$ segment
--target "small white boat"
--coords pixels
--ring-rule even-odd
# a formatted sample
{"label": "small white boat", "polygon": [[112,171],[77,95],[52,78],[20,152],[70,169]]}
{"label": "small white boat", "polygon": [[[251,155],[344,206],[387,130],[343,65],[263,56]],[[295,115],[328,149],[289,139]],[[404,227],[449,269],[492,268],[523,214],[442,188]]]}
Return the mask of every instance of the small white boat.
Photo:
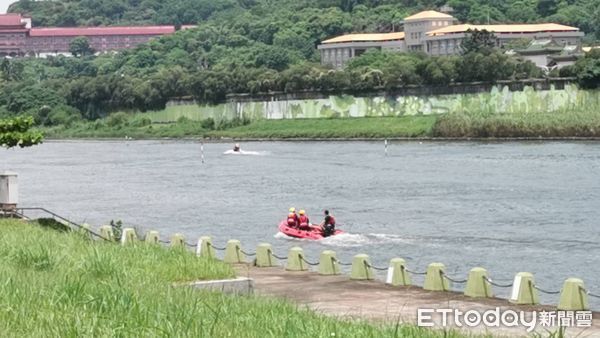
{"label": "small white boat", "polygon": [[252,151],[246,151],[239,149],[241,150],[236,151],[232,150],[228,150],[223,153],[225,155],[260,155],[260,152]]}

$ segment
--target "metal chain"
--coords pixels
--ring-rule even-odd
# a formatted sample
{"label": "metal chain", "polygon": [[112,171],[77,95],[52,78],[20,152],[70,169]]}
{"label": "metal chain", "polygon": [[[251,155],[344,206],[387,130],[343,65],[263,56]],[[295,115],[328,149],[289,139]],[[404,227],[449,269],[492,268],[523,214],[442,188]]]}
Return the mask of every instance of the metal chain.
{"label": "metal chain", "polygon": [[246,252],[240,248],[238,246],[238,248],[242,254],[246,255],[247,256],[255,256],[256,254],[257,253],[252,253]]}
{"label": "metal chain", "polygon": [[558,294],[562,291],[558,290],[560,291],[548,291],[541,288],[534,284],[533,283],[533,287],[543,293],[550,294]]}
{"label": "metal chain", "polygon": [[425,275],[428,273],[426,272],[420,272],[412,271],[404,267],[401,268],[408,272],[416,275]]}
{"label": "metal chain", "polygon": [[307,264],[312,266],[316,266],[320,264],[318,263],[314,263],[310,262],[303,257],[305,256],[300,255],[300,258]]}
{"label": "metal chain", "polygon": [[372,265],[368,262],[365,261],[365,265],[376,270],[383,271],[389,270],[388,269],[387,267],[385,268],[376,267]]}
{"label": "metal chain", "polygon": [[345,266],[350,266],[353,264],[349,263],[344,263],[340,261],[336,258],[332,258],[333,262],[340,265]]}
{"label": "metal chain", "polygon": [[216,250],[223,251],[227,249],[225,248],[218,247],[213,244],[210,242],[207,244],[209,245],[215,249]]}
{"label": "metal chain", "polygon": [[197,244],[193,244],[186,242],[184,242],[186,246],[191,247],[197,247]]}
{"label": "metal chain", "polygon": [[170,241],[160,240],[159,238],[158,242],[164,244],[170,244],[171,242]]}
{"label": "metal chain", "polygon": [[469,280],[466,279],[464,280],[460,280],[454,279],[450,277],[442,271],[440,271],[440,273],[443,277],[452,282],[462,284],[460,283],[465,283]]}
{"label": "metal chain", "polygon": [[280,260],[286,260],[287,258],[288,257],[284,257],[276,255],[272,250],[269,250],[269,253],[274,257]]}
{"label": "metal chain", "polygon": [[494,282],[489,278],[485,276],[483,276],[483,279],[492,285],[499,287],[508,288],[513,286],[513,285],[512,281],[510,284],[499,284]]}
{"label": "metal chain", "polygon": [[583,291],[589,296],[597,298],[600,298],[600,295],[595,294],[584,288],[580,287],[582,290]]}

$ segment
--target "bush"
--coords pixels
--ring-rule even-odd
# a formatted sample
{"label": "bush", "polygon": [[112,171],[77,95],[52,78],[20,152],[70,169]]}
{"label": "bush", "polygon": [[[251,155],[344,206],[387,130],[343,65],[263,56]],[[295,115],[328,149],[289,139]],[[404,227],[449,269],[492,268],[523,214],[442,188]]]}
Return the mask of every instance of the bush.
{"label": "bush", "polygon": [[127,124],[129,118],[127,114],[123,112],[117,112],[119,113],[114,113],[110,115],[106,118],[106,125],[110,127],[119,127]]}

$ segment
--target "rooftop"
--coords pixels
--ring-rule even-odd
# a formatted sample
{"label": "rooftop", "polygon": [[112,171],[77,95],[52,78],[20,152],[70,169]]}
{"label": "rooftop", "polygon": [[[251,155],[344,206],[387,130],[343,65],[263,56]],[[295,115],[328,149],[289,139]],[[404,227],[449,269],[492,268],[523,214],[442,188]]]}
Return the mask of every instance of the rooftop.
{"label": "rooftop", "polygon": [[410,16],[405,18],[404,21],[411,20],[417,20],[436,19],[454,19],[454,17],[448,14],[443,13],[431,10],[427,11],[423,11]]}
{"label": "rooftop", "polygon": [[175,26],[114,26],[112,27],[90,27],[68,28],[55,27],[53,28],[32,28],[30,31],[30,36],[35,37],[58,36],[88,36],[111,35],[155,35],[170,34],[175,32]]}
{"label": "rooftop", "polygon": [[436,36],[448,34],[464,33],[469,30],[485,30],[496,33],[526,33],[549,32],[566,32],[579,31],[579,28],[553,23],[545,23],[541,24],[513,24],[491,25],[476,25],[466,24],[454,25],[427,32],[427,36]]}
{"label": "rooftop", "polygon": [[23,17],[19,14],[0,14],[0,26],[22,26],[26,23],[22,22]]}
{"label": "rooftop", "polygon": [[325,44],[339,43],[352,42],[375,42],[388,41],[401,40],[405,38],[404,32],[395,32],[393,33],[384,33],[362,34],[349,34],[336,37],[326,40],[321,43]]}

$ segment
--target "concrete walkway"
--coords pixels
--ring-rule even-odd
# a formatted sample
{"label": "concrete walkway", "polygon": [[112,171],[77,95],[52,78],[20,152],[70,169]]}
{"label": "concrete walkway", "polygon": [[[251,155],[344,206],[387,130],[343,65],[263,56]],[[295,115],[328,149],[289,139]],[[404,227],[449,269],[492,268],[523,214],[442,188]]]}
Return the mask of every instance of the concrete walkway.
{"label": "concrete walkway", "polygon": [[[532,317],[531,311],[555,311],[555,307],[545,306],[516,306],[503,299],[479,299],[469,298],[455,292],[434,292],[426,291],[419,287],[394,287],[379,281],[355,281],[344,275],[332,276],[322,276],[314,272],[288,272],[281,267],[259,268],[248,265],[237,265],[236,270],[239,277],[248,277],[254,279],[255,294],[286,299],[327,315],[346,318],[359,318],[379,322],[395,323],[399,322],[417,324],[417,309],[457,309],[461,311],[478,310],[482,312],[498,308],[502,311],[510,310],[527,312],[526,316]],[[482,324],[469,329],[452,327],[456,329],[465,330],[471,333],[488,333],[497,336],[530,336],[525,327],[495,327],[487,328]],[[600,337],[600,313],[593,312],[592,327],[570,327],[565,331],[567,337]],[[539,319],[534,331],[548,337],[548,330],[553,333],[558,327],[540,326]],[[433,319],[438,325],[441,330],[441,314],[434,315]]]}

